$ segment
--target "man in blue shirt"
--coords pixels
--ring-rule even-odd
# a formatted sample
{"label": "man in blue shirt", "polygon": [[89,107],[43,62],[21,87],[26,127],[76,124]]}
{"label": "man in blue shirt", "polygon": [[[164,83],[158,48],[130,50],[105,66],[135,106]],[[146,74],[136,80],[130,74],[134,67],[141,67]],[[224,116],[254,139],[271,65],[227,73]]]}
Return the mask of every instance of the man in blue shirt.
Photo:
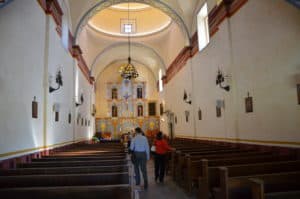
{"label": "man in blue shirt", "polygon": [[134,162],[135,175],[136,185],[140,185],[140,169],[141,171],[143,176],[144,182],[144,188],[147,189],[148,187],[147,167],[146,166],[147,162],[150,158],[149,144],[147,138],[144,136],[142,136],[142,132],[141,128],[137,127],[135,130],[136,134],[131,143],[130,148],[133,153],[134,159],[133,164]]}

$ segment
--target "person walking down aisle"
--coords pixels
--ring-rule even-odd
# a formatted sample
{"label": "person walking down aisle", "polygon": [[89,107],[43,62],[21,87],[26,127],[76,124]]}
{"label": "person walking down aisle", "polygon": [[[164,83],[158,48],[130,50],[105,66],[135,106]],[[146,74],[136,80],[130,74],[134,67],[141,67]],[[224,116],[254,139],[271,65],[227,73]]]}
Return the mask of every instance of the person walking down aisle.
{"label": "person walking down aisle", "polygon": [[147,167],[146,168],[147,160],[151,159],[150,158],[150,154],[148,141],[146,137],[144,136],[142,136],[142,132],[141,128],[137,127],[135,130],[136,134],[131,143],[130,148],[133,153],[134,159],[133,163],[134,165],[135,175],[136,185],[140,185],[140,169],[141,171],[143,176],[144,182],[144,189],[146,189],[148,188],[148,184]]}
{"label": "person walking down aisle", "polygon": [[172,150],[172,148],[170,147],[165,139],[163,139],[163,134],[162,132],[158,132],[156,136],[156,139],[154,143],[155,147],[155,164],[155,182],[159,181],[158,180],[158,178],[161,183],[164,181],[165,170],[166,154],[167,152]]}

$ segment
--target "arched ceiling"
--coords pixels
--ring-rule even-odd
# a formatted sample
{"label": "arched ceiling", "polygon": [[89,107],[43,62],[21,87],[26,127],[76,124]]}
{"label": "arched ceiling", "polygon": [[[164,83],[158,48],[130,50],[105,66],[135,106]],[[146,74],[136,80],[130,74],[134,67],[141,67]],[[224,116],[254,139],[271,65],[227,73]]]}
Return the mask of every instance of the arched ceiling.
{"label": "arched ceiling", "polygon": [[[205,0],[190,0],[186,1],[182,0],[83,0],[64,0],[69,2],[71,18],[74,36],[74,44],[79,44],[83,52],[83,56],[88,66],[91,71],[91,75],[97,78],[103,69],[110,64],[116,61],[124,60],[126,62],[128,55],[128,50],[127,39],[121,34],[119,25],[114,24],[113,20],[117,21],[126,16],[129,1],[130,3],[130,14],[135,15],[133,13],[154,11],[148,17],[149,22],[144,17],[140,24],[137,23],[137,30],[141,31],[136,39],[132,34],[132,51],[131,55],[132,59],[148,67],[153,73],[158,81],[158,70],[162,68],[163,74],[176,57],[183,47],[190,45],[191,31],[193,23],[193,14],[199,2]],[[112,19],[112,13],[119,15],[119,19]],[[160,17],[158,13],[163,13]]]}
{"label": "arched ceiling", "polygon": [[186,18],[187,14],[183,12],[189,13],[193,12],[194,6],[200,0],[193,0],[185,1],[186,4],[191,4],[192,6],[181,8],[180,5],[184,5],[177,2],[183,0],[104,0],[100,1],[94,0],[85,0],[84,2],[81,0],[74,0],[70,1],[72,13],[72,22],[77,25],[73,30],[76,40],[78,35],[81,31],[83,27],[87,24],[88,20],[98,12],[113,5],[120,4],[120,3],[129,2],[146,4],[159,9],[166,14],[171,17],[173,21],[177,23],[180,27],[185,37],[186,41],[186,45],[190,45],[190,41],[191,31],[190,33],[192,22],[192,18]]}
{"label": "arched ceiling", "polygon": [[[144,36],[157,33],[168,27],[171,23],[171,18],[167,15],[158,9],[152,7],[145,4],[132,3],[128,4],[119,4],[112,6],[97,13],[88,21],[88,25],[97,31],[113,36],[128,37],[128,32],[124,32],[123,25],[127,23],[132,23],[132,27],[133,31],[130,34],[131,37]],[[128,5],[130,5],[129,8],[130,12],[128,12]],[[127,20],[129,16],[130,21]]]}
{"label": "arched ceiling", "polygon": [[[115,44],[108,47],[98,54],[91,66],[91,74],[95,77],[97,78],[101,72],[103,70],[109,65],[117,60],[122,62],[123,63],[127,63],[128,53],[128,47],[127,43],[121,42],[123,43],[115,43]],[[140,63],[143,65],[148,67],[153,74],[157,81],[158,79],[158,72],[160,68],[164,74],[166,68],[163,61],[159,55],[152,49],[142,44],[138,43],[132,43],[131,48],[131,58],[135,61]]]}

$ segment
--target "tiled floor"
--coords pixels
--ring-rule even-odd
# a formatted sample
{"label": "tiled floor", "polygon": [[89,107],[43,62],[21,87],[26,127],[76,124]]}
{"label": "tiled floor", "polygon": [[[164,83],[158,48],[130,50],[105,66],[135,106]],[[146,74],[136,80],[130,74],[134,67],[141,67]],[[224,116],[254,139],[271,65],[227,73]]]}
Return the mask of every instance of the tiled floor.
{"label": "tiled floor", "polygon": [[154,180],[154,165],[153,160],[149,160],[151,161],[148,161],[148,165],[147,170],[148,168],[149,187],[146,191],[144,190],[140,191],[140,199],[197,199],[195,198],[197,197],[193,196],[188,197],[186,193],[172,181],[171,177],[167,176],[164,183],[156,183]]}

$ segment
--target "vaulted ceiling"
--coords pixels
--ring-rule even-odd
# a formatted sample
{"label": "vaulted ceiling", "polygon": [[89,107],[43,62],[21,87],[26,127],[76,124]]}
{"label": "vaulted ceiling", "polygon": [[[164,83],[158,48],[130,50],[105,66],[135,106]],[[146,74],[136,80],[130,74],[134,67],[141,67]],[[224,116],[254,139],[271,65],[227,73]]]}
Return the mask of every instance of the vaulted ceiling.
{"label": "vaulted ceiling", "polygon": [[128,53],[127,37],[119,31],[120,25],[119,23],[122,19],[127,18],[128,2],[129,1],[130,12],[131,18],[136,20],[136,28],[137,32],[131,35],[132,48],[131,57],[149,68],[153,73],[156,79],[158,79],[158,70],[161,68],[164,74],[168,67],[182,49],[184,47],[189,45],[191,36],[194,30],[194,22],[193,17],[195,12],[204,0],[108,0],[63,0],[69,7],[69,16],[75,38],[75,43],[80,45],[86,62],[91,71],[91,75],[96,78],[109,64],[119,60],[127,61]]}

